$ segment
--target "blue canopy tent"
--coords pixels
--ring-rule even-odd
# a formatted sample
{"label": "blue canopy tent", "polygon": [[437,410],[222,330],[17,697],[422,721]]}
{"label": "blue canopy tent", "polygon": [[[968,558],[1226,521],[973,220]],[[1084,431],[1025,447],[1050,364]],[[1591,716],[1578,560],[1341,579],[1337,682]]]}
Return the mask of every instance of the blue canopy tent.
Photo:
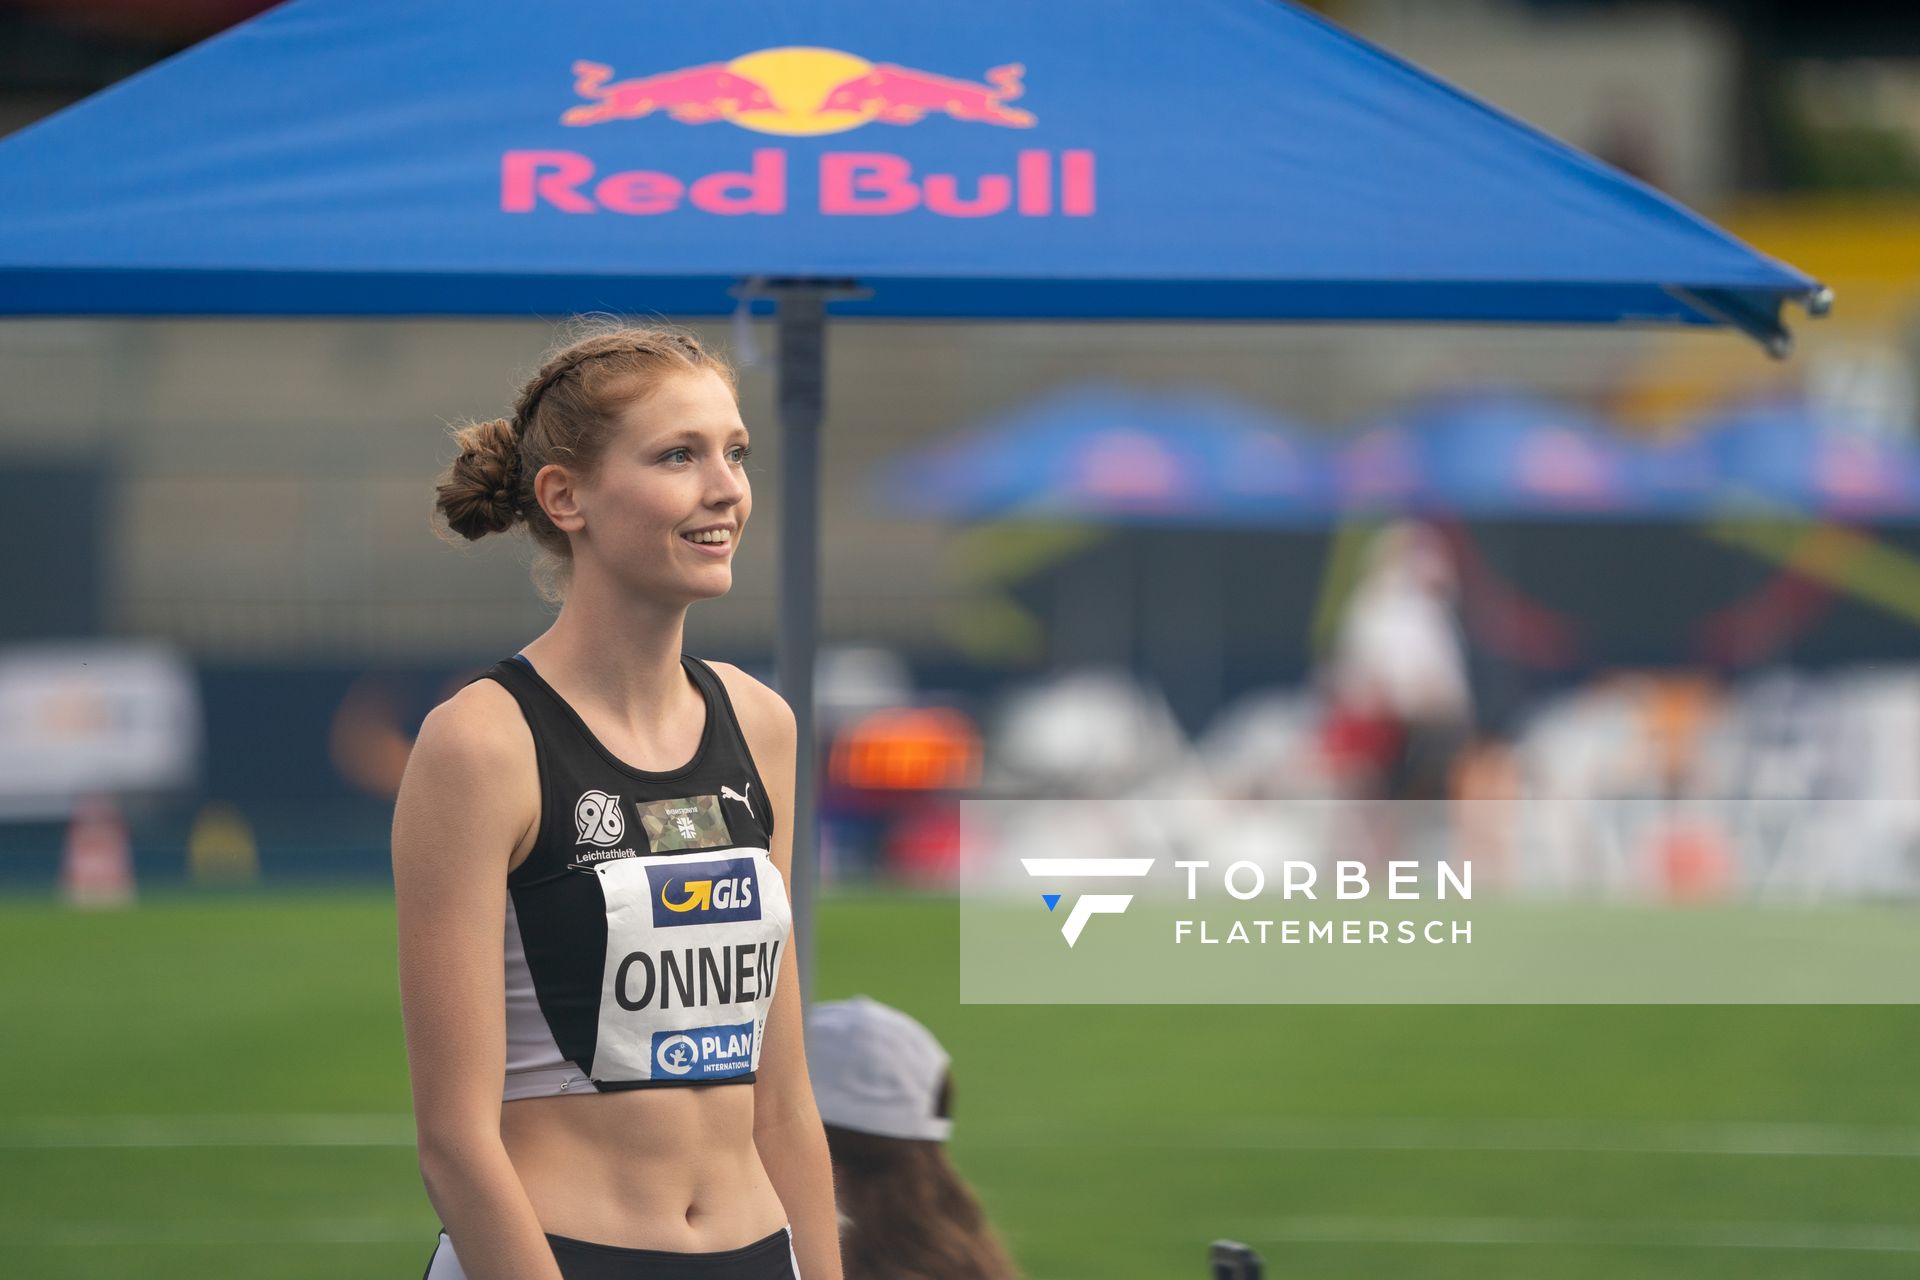
{"label": "blue canopy tent", "polygon": [[835,301],[839,315],[902,316],[1364,319],[1734,325],[1777,344],[1782,301],[1819,299],[1816,282],[1749,249],[1659,194],[1301,10],[1270,0],[1029,4],[991,0],[948,15],[847,0],[792,6],[733,0],[641,16],[617,0],[532,7],[503,0],[295,0],[16,135],[0,147],[0,313],[520,314],[590,311],[724,314],[751,277],[860,281],[866,296]]}
{"label": "blue canopy tent", "polygon": [[[1733,325],[1784,352],[1783,302],[1824,310],[1824,289],[1650,190],[1303,11],[1275,1],[984,0],[953,10],[833,0],[797,6],[732,0],[640,12],[621,0],[531,6],[511,0],[295,0],[0,142],[0,314],[524,315],[599,311],[716,315],[744,305],[779,315],[783,589],[777,678],[810,741],[816,562],[814,519],[825,313],[875,317],[1166,318]],[[795,908],[805,920],[812,889],[812,759],[803,750],[795,827]]]}

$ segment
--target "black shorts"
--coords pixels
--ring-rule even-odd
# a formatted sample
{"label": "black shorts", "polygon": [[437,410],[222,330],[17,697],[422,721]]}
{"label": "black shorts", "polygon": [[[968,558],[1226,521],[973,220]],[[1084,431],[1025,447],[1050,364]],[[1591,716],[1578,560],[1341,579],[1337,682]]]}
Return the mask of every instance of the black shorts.
{"label": "black shorts", "polygon": [[[784,1227],[761,1240],[731,1250],[697,1253],[637,1249],[596,1243],[545,1233],[564,1280],[799,1280],[798,1266],[792,1247],[790,1227]],[[468,1280],[450,1241],[443,1229],[422,1280]]]}

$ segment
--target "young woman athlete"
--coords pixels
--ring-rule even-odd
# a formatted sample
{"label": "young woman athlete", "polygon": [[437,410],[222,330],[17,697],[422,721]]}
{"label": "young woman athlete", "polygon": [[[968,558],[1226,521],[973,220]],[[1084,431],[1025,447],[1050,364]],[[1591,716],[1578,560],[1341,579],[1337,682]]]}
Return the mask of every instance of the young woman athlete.
{"label": "young woman athlete", "polygon": [[732,559],[752,506],[732,371],[689,335],[632,327],[587,338],[558,353],[521,389],[512,417],[462,429],[459,456],[438,491],[438,508],[452,529],[470,540],[526,521],[563,605],[549,630],[433,710],[422,727],[397,800],[393,845],[401,991],[423,1182],[443,1227],[425,1274],[435,1280],[841,1280],[829,1155],[806,1069],[788,900],[796,721],[780,696],[735,668],[681,654],[687,606],[730,589]]}

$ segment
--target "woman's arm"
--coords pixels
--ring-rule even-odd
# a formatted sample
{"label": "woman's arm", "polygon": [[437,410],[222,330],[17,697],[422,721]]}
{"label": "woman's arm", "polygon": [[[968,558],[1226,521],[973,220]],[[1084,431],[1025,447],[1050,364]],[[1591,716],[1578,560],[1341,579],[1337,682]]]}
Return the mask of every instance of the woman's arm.
{"label": "woman's arm", "polygon": [[[760,1157],[792,1225],[795,1251],[803,1280],[843,1280],[831,1164],[806,1065],[795,936],[791,934],[779,963],[776,990],[767,1021],[754,1090],[754,1138]],[[725,680],[777,818],[770,856],[785,880],[791,881],[796,726],[793,712],[778,694],[730,666],[715,663]]]}
{"label": "woman's arm", "polygon": [[397,914],[400,988],[416,1120],[419,1164],[425,1188],[471,1280],[562,1280],[559,1267],[499,1135],[505,1032],[503,947],[508,863],[539,814],[537,769],[531,735],[508,693],[492,681],[477,681],[429,714],[409,758],[396,803],[392,848]]}

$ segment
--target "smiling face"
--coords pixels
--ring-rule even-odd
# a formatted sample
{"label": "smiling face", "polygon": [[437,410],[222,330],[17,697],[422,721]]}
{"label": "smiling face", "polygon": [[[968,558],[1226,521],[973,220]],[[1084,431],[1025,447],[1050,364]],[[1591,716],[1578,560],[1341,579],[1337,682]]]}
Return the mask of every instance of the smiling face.
{"label": "smiling face", "polygon": [[732,584],[732,559],[751,509],[751,491],[744,466],[749,439],[731,390],[717,374],[705,370],[670,374],[648,397],[628,403],[620,412],[612,438],[589,475],[559,479],[548,509],[571,540],[576,579],[584,569],[662,603],[687,603],[724,594]]}

